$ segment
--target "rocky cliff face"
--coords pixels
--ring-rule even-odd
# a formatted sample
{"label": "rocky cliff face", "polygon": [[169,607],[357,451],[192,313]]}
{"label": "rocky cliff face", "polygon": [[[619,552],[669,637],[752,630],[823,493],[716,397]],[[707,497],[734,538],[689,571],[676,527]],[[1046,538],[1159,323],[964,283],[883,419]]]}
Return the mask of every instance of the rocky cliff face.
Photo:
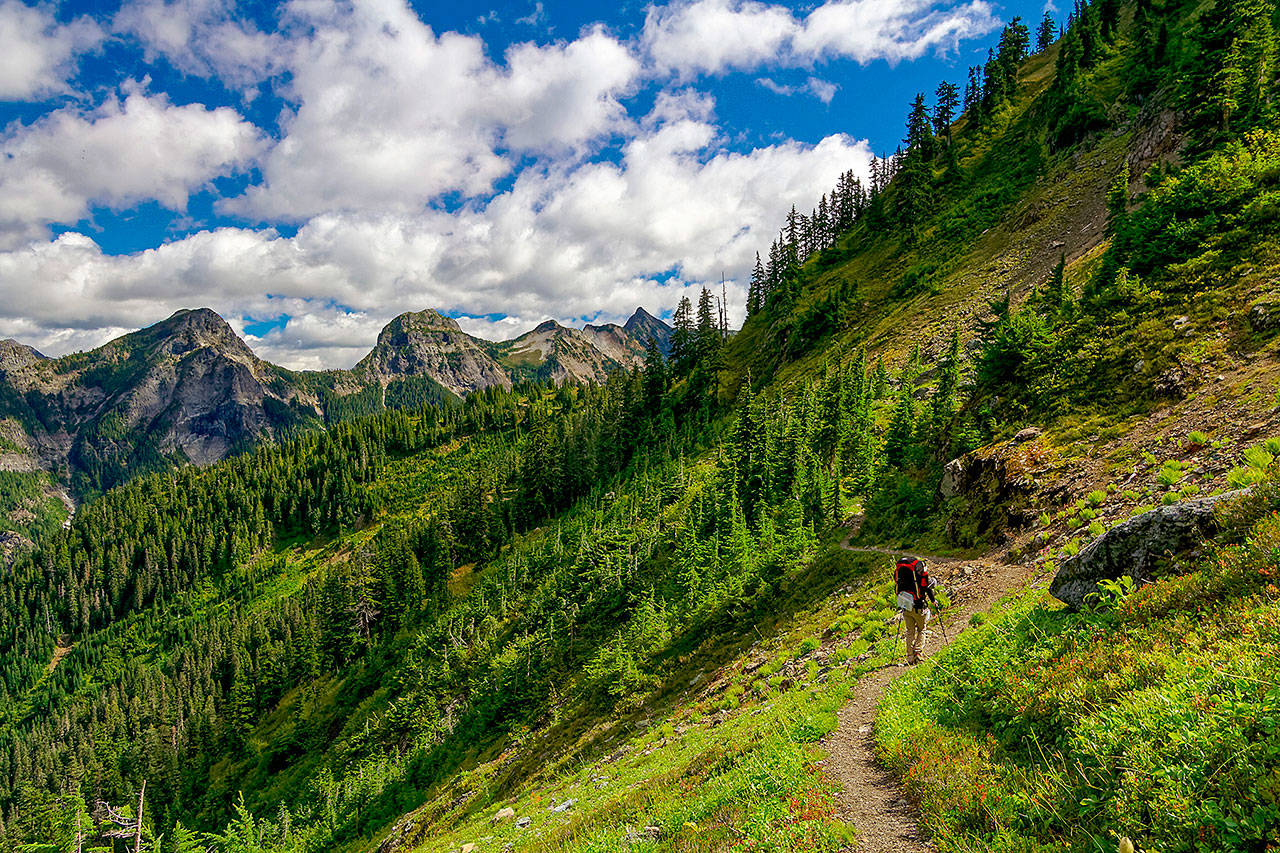
{"label": "rocky cliff face", "polygon": [[256,357],[217,313],[205,309],[180,312],[160,323],[111,342],[95,350],[58,359],[24,358],[10,350],[0,390],[5,414],[24,429],[23,448],[35,466],[59,474],[80,492],[109,487],[138,472],[184,461],[207,464],[225,457],[237,446],[248,445],[320,416],[315,396],[305,394],[285,380],[282,371]]}
{"label": "rocky cliff face", "polygon": [[[622,339],[615,340],[607,334],[600,336],[592,332],[568,328],[551,319],[518,338],[495,347],[503,363],[514,377],[553,381],[559,384],[569,381],[584,381],[603,382],[611,371],[637,363],[636,356],[627,350]],[[609,347],[617,357],[604,351],[602,345]]]}
{"label": "rocky cliff face", "polygon": [[396,377],[411,376],[427,376],[457,395],[495,385],[511,388],[511,378],[487,351],[484,342],[463,332],[456,321],[431,310],[399,315],[383,329],[373,350],[354,368],[353,373],[370,377],[384,385]]}
{"label": "rocky cliff face", "polygon": [[650,314],[642,308],[638,308],[629,320],[622,326],[626,333],[634,339],[640,342],[641,346],[647,348],[648,341],[652,339],[656,342],[664,355],[669,354],[671,336],[673,329],[663,321]]}

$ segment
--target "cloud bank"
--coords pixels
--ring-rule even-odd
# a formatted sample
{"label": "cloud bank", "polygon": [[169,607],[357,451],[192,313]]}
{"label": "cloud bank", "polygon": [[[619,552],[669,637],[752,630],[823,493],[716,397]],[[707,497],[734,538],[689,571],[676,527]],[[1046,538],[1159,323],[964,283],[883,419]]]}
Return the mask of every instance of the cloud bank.
{"label": "cloud bank", "polygon": [[[92,346],[184,307],[211,306],[243,331],[258,354],[293,368],[349,367],[370,348],[381,325],[400,311],[433,307],[458,315],[465,330],[497,338],[510,337],[550,316],[566,321],[622,319],[640,304],[660,312],[703,283],[728,278],[731,310],[741,317],[748,269],[791,203],[810,204],[847,169],[862,170],[872,155],[867,142],[836,133],[809,144],[782,138],[744,149],[717,120],[715,99],[698,82],[709,76],[751,71],[761,87],[831,102],[837,86],[814,73],[795,87],[773,82],[769,69],[810,68],[832,59],[905,61],[990,30],[995,23],[984,1],[946,7],[917,0],[828,2],[800,16],[785,6],[729,0],[698,0],[648,8],[640,34],[625,40],[599,23],[569,39],[513,42],[496,54],[480,36],[435,30],[401,0],[291,0],[269,25],[241,17],[231,0],[132,0],[108,21],[58,21],[50,8],[6,0],[0,4],[0,99],[43,104],[37,118],[10,123],[0,141],[0,337],[16,337],[54,355]],[[94,88],[76,75],[81,61],[109,41],[136,49],[142,62],[225,87],[230,103],[183,102],[144,74]],[[122,211],[153,204],[206,226],[132,254],[110,254],[89,226],[97,210]],[[262,97],[279,106],[271,121],[247,118]],[[264,331],[253,322],[289,317]],[[189,210],[199,194],[204,214]]]}

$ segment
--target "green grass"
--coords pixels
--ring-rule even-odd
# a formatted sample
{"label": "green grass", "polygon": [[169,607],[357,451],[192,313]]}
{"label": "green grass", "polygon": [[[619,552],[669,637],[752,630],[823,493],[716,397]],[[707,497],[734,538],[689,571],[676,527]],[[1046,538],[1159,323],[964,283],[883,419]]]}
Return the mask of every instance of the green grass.
{"label": "green grass", "polygon": [[900,774],[910,797],[920,799],[922,817],[939,851],[1115,850],[1119,837],[1130,837],[1142,851],[1262,850],[1280,831],[1280,689],[1276,677],[1276,649],[1280,647],[1280,590],[1274,584],[1280,547],[1280,515],[1266,514],[1255,523],[1242,545],[1223,545],[1211,557],[1122,598],[1111,610],[1070,614],[1043,593],[1012,598],[940,655],[894,684],[881,707],[876,736],[886,761]]}
{"label": "green grass", "polygon": [[[523,851],[711,850],[834,851],[845,849],[853,832],[834,817],[834,785],[817,764],[823,754],[817,742],[836,727],[836,711],[848,701],[853,683],[863,673],[888,661],[895,651],[894,636],[882,630],[890,591],[883,575],[867,569],[883,568],[881,558],[839,551],[820,556],[792,579],[799,589],[787,600],[799,603],[793,611],[784,601],[776,628],[751,633],[760,640],[719,663],[710,677],[697,666],[723,639],[710,637],[678,672],[622,717],[606,714],[593,719],[577,744],[555,743],[563,733],[555,724],[524,733],[515,752],[565,756],[511,786],[505,781],[509,751],[462,774],[423,807],[422,851],[449,851],[471,842]],[[854,581],[849,592],[827,595],[811,585],[834,569]],[[511,821],[495,824],[491,818],[505,805],[533,822],[524,830]],[[577,802],[563,813],[549,812],[548,808],[571,799]],[[857,634],[875,628],[879,638],[872,644]]]}

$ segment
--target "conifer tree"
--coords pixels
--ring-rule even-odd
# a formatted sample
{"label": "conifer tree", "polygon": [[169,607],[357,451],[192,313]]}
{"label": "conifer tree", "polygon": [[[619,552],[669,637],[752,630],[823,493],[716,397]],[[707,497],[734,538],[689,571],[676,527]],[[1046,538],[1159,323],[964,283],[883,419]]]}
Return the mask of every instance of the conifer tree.
{"label": "conifer tree", "polygon": [[759,312],[763,306],[764,292],[767,287],[766,274],[759,253],[757,251],[749,287],[747,301],[747,316],[749,317]]}
{"label": "conifer tree", "polygon": [[1054,314],[1060,314],[1071,305],[1072,297],[1066,275],[1065,253],[1063,253],[1053,271],[1050,282],[1044,293],[1044,303]]}
{"label": "conifer tree", "polygon": [[713,306],[713,298],[709,289],[704,287],[701,292],[697,310],[697,323],[695,331],[695,350],[699,364],[706,364],[719,349],[722,341],[717,313]]}
{"label": "conifer tree", "polygon": [[982,95],[982,87],[980,79],[980,68],[976,66],[969,67],[967,82],[964,91],[962,108],[964,113],[972,118],[981,101]]}
{"label": "conifer tree", "polygon": [[916,428],[916,412],[911,383],[904,381],[900,389],[890,424],[885,436],[884,453],[886,463],[894,467],[902,467],[908,460]]}
{"label": "conifer tree", "polygon": [[945,137],[949,147],[952,140],[951,125],[955,118],[955,110],[959,103],[959,90],[956,85],[944,80],[937,88],[935,94],[936,100],[933,112],[934,133],[939,137]]}
{"label": "conifer tree", "polygon": [[1049,11],[1046,10],[1043,18],[1037,30],[1036,39],[1036,52],[1041,53],[1050,47],[1055,39],[1056,27]]}
{"label": "conifer tree", "polygon": [[670,341],[670,351],[676,374],[683,376],[691,370],[696,358],[697,348],[694,330],[694,321],[692,305],[687,296],[681,299],[673,316],[673,329]]}

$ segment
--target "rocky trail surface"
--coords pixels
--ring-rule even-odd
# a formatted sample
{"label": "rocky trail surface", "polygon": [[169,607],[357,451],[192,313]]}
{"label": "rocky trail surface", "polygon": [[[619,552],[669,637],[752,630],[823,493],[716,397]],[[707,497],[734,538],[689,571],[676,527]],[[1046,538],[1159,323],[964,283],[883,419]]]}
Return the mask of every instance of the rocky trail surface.
{"label": "rocky trail surface", "polygon": [[[837,798],[837,816],[857,829],[855,849],[859,853],[912,853],[929,850],[931,846],[919,826],[915,806],[906,799],[894,775],[877,761],[873,728],[880,699],[889,685],[908,670],[898,662],[862,676],[855,686],[853,698],[839,713],[839,725],[824,743],[828,754],[823,769],[842,786]],[[948,593],[952,605],[930,620],[925,643],[926,657],[935,654],[965,630],[973,613],[986,611],[1004,595],[1027,584],[1035,576],[1032,568],[998,562],[984,558],[967,560],[923,555],[932,575]],[[902,551],[851,546],[848,537],[840,545],[847,550],[897,557]]]}

